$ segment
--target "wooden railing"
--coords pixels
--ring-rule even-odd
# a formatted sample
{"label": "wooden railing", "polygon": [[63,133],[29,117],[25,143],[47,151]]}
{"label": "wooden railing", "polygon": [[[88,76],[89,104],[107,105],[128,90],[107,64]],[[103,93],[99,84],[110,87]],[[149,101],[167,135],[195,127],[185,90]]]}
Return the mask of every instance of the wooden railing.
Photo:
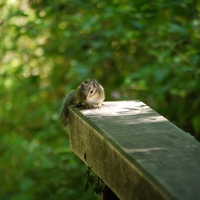
{"label": "wooden railing", "polygon": [[[200,199],[200,143],[193,138],[190,134],[183,131],[143,103],[139,101],[117,101],[115,102],[104,102],[104,105],[99,109],[89,109],[81,110],[71,107],[69,108],[70,132],[70,142],[71,148],[86,165],[90,167],[93,172],[108,186],[109,190],[105,190],[100,198],[106,200],[112,200],[116,199],[125,200],[159,200],[166,199],[189,200],[196,200]],[[109,197],[110,190],[113,197]]]}

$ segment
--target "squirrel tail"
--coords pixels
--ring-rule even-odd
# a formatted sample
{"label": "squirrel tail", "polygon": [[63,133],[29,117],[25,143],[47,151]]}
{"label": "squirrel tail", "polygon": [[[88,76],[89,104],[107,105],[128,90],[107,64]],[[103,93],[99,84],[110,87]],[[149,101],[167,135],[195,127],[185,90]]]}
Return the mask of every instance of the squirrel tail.
{"label": "squirrel tail", "polygon": [[60,119],[60,121],[64,127],[67,126],[68,126],[69,122],[69,115],[68,106],[75,104],[76,100],[75,96],[76,94],[76,90],[71,91],[69,94],[67,94],[63,102],[63,106],[62,106],[59,119]]}

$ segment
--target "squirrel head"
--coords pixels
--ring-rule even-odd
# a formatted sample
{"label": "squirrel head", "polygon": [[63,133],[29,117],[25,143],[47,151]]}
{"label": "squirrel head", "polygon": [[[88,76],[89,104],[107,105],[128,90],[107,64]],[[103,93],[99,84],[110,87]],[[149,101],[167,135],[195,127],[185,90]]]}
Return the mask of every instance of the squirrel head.
{"label": "squirrel head", "polygon": [[86,80],[82,82],[81,87],[82,94],[84,95],[84,99],[86,100],[95,95],[96,92],[98,87],[99,87],[99,83],[94,79],[86,79]]}

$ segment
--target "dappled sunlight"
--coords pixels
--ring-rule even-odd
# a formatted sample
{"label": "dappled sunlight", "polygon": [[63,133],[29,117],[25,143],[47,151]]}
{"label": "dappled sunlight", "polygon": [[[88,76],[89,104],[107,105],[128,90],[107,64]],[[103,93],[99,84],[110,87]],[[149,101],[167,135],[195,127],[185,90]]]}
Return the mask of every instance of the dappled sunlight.
{"label": "dappled sunlight", "polygon": [[[2,7],[0,21],[1,25],[1,29],[7,31],[1,31],[3,39],[1,42],[2,47],[1,50],[1,61],[0,75],[5,75],[2,84],[5,88],[9,89],[16,86],[16,82],[21,83],[29,78],[39,76],[41,81],[40,82],[40,87],[43,89],[49,85],[49,81],[45,80],[50,76],[53,65],[51,59],[47,59],[44,55],[45,52],[43,47],[47,41],[47,39],[50,35],[47,26],[44,29],[42,20],[39,20],[35,11],[30,5],[27,0],[21,0],[17,1],[13,0],[9,0],[4,2],[5,6]],[[43,11],[43,17],[45,12]],[[37,32],[40,31],[40,34]],[[9,36],[6,34],[9,33]]]}
{"label": "dappled sunlight", "polygon": [[115,102],[104,102],[101,108],[99,109],[92,109],[82,110],[82,113],[90,117],[101,119],[99,118],[103,117],[107,117],[108,119],[112,119],[113,124],[114,123],[120,123],[124,125],[127,124],[135,124],[144,123],[142,124],[149,123],[156,123],[160,122],[167,121],[167,119],[157,113],[144,104],[143,102],[139,101],[117,101],[116,105]]}
{"label": "dappled sunlight", "polygon": [[81,111],[85,114],[90,115],[96,116],[94,115],[99,115],[100,113],[104,116],[121,116],[123,112],[123,115],[130,115],[129,111],[131,110],[136,113],[137,113],[139,109],[139,112],[141,112],[140,109],[141,107],[145,107],[146,105],[141,102],[137,101],[117,101],[118,103],[114,107],[111,105],[115,104],[114,100],[113,102],[103,102],[103,104],[101,108],[99,109],[85,110]]}
{"label": "dappled sunlight", "polygon": [[130,147],[130,149],[128,148],[129,149],[125,148],[123,149],[128,153],[151,153],[152,151],[156,151],[165,150],[165,148],[157,147],[154,147],[150,148],[140,148],[142,149],[134,148],[131,149]]}

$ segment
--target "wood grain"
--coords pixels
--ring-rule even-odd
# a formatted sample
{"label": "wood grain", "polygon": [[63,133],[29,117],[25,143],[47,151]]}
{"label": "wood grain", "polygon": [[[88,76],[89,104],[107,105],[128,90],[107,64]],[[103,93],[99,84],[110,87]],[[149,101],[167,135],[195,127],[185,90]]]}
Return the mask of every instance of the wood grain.
{"label": "wood grain", "polygon": [[166,199],[195,200],[200,199],[200,145],[190,134],[186,133],[170,122],[165,118],[140,101],[118,101],[116,102],[104,102],[104,105],[99,109],[91,109],[81,110],[70,107],[70,141],[71,149],[96,173],[121,200],[128,200],[139,199],[143,200],[150,199],[157,200]]}

